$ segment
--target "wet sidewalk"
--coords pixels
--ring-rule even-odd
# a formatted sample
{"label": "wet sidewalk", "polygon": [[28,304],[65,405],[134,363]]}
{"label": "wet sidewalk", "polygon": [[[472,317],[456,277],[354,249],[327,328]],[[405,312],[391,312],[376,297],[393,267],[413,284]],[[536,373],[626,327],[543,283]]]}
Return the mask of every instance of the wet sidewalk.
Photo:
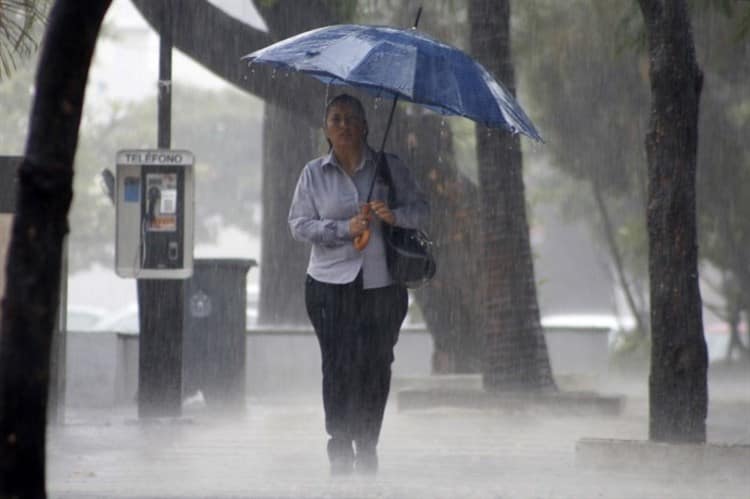
{"label": "wet sidewalk", "polygon": [[[709,466],[698,470],[675,463],[646,471],[641,467],[622,466],[606,468],[576,462],[576,444],[582,438],[645,440],[648,432],[647,401],[639,385],[622,385],[616,393],[624,396],[624,409],[617,415],[585,411],[548,411],[537,407],[489,408],[484,409],[440,407],[399,411],[395,404],[399,385],[396,381],[384,424],[379,450],[381,466],[377,477],[330,478],[326,459],[322,408],[317,394],[248,399],[246,414],[238,417],[214,412],[207,407],[186,409],[183,419],[148,422],[137,421],[135,406],[110,411],[69,410],[65,424],[50,429],[48,442],[48,491],[51,498],[482,498],[579,498],[747,498],[750,485],[747,463],[715,469]],[[732,381],[730,389],[713,384],[708,426],[709,442],[750,445],[750,388]]]}

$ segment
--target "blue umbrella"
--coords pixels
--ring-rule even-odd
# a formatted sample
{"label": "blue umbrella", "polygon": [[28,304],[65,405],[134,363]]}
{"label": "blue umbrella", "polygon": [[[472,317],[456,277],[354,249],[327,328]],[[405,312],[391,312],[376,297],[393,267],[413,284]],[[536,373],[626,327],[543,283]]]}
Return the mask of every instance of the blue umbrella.
{"label": "blue umbrella", "polygon": [[413,28],[407,30],[390,27],[348,24],[330,26],[312,30],[281,41],[247,55],[241,59],[251,64],[260,63],[308,74],[328,84],[340,84],[363,88],[375,95],[394,98],[394,102],[401,99],[422,105],[442,114],[462,116],[488,127],[501,128],[517,133],[522,133],[538,141],[542,141],[541,136],[516,100],[484,67],[460,50],[430,37]]}

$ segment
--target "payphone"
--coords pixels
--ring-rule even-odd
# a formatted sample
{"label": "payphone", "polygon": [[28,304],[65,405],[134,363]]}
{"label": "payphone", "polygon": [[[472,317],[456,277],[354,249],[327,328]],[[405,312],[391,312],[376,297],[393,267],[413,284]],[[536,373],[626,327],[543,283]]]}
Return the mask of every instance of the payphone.
{"label": "payphone", "polygon": [[192,153],[182,150],[124,150],[117,153],[116,177],[116,273],[122,277],[132,277],[140,279],[183,279],[192,276],[194,194],[193,171],[194,158]]}

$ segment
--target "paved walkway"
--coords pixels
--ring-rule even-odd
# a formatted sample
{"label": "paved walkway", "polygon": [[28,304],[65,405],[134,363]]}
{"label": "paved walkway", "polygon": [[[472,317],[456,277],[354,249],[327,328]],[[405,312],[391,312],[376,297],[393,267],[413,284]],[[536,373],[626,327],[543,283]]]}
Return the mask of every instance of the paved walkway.
{"label": "paved walkway", "polygon": [[[622,415],[563,414],[535,409],[467,409],[444,408],[398,411],[393,402],[389,407],[380,444],[381,471],[376,478],[361,477],[331,478],[328,473],[321,406],[316,394],[248,400],[247,413],[240,417],[212,414],[207,408],[186,410],[183,420],[146,423],[136,421],[134,406],[113,411],[70,410],[64,425],[50,429],[48,451],[48,489],[50,498],[400,498],[585,499],[590,498],[719,499],[750,497],[750,475],[738,468],[715,470],[690,470],[660,462],[650,473],[641,468],[603,469],[576,464],[575,442],[584,437],[645,440],[647,433],[647,406],[645,396],[632,386],[622,385],[627,402]],[[710,442],[750,444],[750,384],[744,381],[713,387],[708,433]]]}

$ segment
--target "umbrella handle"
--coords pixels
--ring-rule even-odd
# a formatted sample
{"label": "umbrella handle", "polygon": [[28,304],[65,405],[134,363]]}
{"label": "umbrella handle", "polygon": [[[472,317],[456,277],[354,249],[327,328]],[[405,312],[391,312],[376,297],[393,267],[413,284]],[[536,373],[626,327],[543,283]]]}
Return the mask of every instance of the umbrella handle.
{"label": "umbrella handle", "polygon": [[370,239],[371,233],[370,229],[366,229],[363,233],[358,236],[353,240],[353,247],[359,251],[363,251],[368,244]]}
{"label": "umbrella handle", "polygon": [[[370,228],[366,229],[359,235],[354,238],[353,243],[354,248],[361,252],[368,245],[371,234]],[[369,204],[364,204],[361,208],[361,213],[364,215],[369,215],[370,209]]]}

